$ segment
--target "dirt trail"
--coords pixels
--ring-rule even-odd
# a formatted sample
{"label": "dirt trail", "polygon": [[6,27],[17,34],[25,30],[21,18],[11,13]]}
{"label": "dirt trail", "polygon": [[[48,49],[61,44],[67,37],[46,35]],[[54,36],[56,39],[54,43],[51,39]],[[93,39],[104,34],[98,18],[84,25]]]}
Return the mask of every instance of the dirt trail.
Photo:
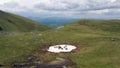
{"label": "dirt trail", "polygon": [[[12,66],[12,68],[33,68],[31,67],[36,68],[67,68],[68,66],[72,66],[76,64],[69,59],[66,59],[58,57],[57,56],[56,60],[46,63],[40,64],[34,63],[30,63],[32,62],[25,64],[21,63],[17,63]],[[38,58],[34,59],[36,58],[33,59],[36,60]]]}

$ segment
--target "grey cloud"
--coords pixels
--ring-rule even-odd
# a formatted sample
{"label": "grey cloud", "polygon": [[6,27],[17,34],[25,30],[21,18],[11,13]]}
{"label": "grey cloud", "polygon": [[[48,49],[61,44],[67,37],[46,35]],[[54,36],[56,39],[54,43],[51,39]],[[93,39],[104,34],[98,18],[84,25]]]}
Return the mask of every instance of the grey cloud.
{"label": "grey cloud", "polygon": [[115,15],[113,16],[119,16],[120,18],[119,13],[120,15],[120,9],[112,10],[114,9],[110,10],[109,12],[105,13],[105,15],[113,15],[111,16]]}
{"label": "grey cloud", "polygon": [[115,3],[109,3],[108,1],[102,2],[103,1],[99,2],[98,2],[94,0],[95,1],[91,0],[86,0],[89,1],[85,4],[82,4],[78,2],[79,3],[74,3],[67,1],[61,0],[63,1],[58,1],[64,4],[66,4],[65,8],[63,8],[60,6],[49,7],[42,3],[37,3],[39,4],[34,5],[34,7],[40,9],[46,10],[50,11],[48,10],[55,11],[84,11],[97,10],[110,9],[120,9],[120,1],[116,1]]}
{"label": "grey cloud", "polygon": [[104,2],[100,1],[102,2],[93,1],[89,0],[91,1],[88,1],[92,3],[89,3],[90,8],[87,10],[98,10],[111,9],[120,9],[120,1],[115,1],[117,2],[112,3],[109,1],[102,1]]}
{"label": "grey cloud", "polygon": [[[13,8],[18,8],[18,12],[17,10],[18,13],[19,11],[22,12],[22,11],[19,10],[24,10],[24,14],[22,13],[20,14],[23,15],[21,14],[25,15],[25,14],[33,16],[34,13],[36,15],[34,16],[43,17],[50,17],[48,16],[55,17],[59,17],[57,16],[63,17],[61,16],[65,17],[69,17],[84,18],[116,18],[120,17],[120,0],[118,0],[115,2],[110,2],[110,0],[77,0],[73,1],[67,0],[46,0],[42,2],[41,1],[37,1],[30,9],[29,6],[30,5],[32,4],[28,4],[28,6],[22,5],[21,6],[20,2],[18,3],[17,1],[17,3],[13,1],[6,3],[4,3],[4,7],[7,9],[11,9],[8,11],[11,11],[15,9]],[[104,12],[104,10],[108,10],[106,13],[106,11]],[[46,2],[51,2],[50,4]],[[91,14],[90,11],[93,11]],[[45,11],[40,11],[43,10]],[[101,11],[102,9],[103,11]],[[36,13],[37,12],[39,13]],[[27,14],[28,13],[30,14]],[[96,15],[93,15],[94,14]]]}
{"label": "grey cloud", "polygon": [[20,5],[16,2],[7,2],[3,4],[5,8],[6,7],[9,8],[7,7],[11,8],[14,8],[19,6]]}
{"label": "grey cloud", "polygon": [[55,6],[51,7],[44,5],[46,4],[41,3],[35,4],[34,7],[40,9],[46,10],[57,11],[63,11],[74,10],[74,9],[79,7],[79,4],[67,2],[63,2],[59,1],[63,4],[65,4],[64,8],[60,7],[62,6],[57,5],[57,2]]}
{"label": "grey cloud", "polygon": [[46,5],[42,3],[37,3],[39,4],[34,5],[34,8],[46,10],[54,10],[52,11],[59,10],[66,10],[64,9],[58,8],[46,6]]}

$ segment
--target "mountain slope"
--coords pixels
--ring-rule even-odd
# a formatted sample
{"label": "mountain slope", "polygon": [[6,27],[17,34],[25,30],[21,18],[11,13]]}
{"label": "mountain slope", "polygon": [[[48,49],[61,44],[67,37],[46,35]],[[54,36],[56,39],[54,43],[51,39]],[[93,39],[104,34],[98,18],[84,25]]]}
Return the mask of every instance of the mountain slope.
{"label": "mountain slope", "polygon": [[[69,67],[72,68],[120,68],[120,28],[120,20],[109,20],[99,21],[85,20],[81,20],[61,27],[40,33],[41,35],[34,33],[36,34],[29,34],[25,35],[19,34],[21,35],[7,35],[9,36],[4,35],[0,35],[0,64],[2,65],[7,64],[11,64],[15,62],[24,62],[29,61],[26,59],[30,56],[28,55],[36,57],[40,59],[40,61],[37,61],[37,64],[48,62],[55,59],[56,57],[60,57],[67,58],[71,59],[77,65],[74,67]],[[46,47],[57,44],[71,44],[76,46],[77,48],[76,50],[70,53],[61,53],[55,54],[47,52],[43,52],[44,46],[46,50]],[[10,67],[5,67],[8,68]],[[42,53],[41,51],[42,49]]]}
{"label": "mountain slope", "polygon": [[[73,53],[65,54],[64,53],[62,54],[60,53],[59,57],[63,57],[72,59],[76,64],[76,66],[70,68],[119,68],[120,66],[120,54],[119,56],[120,48],[120,20],[106,20],[100,21],[84,20],[80,20],[82,21],[73,22],[75,23],[68,24],[62,27],[57,28],[56,30],[52,30],[48,32],[45,32],[39,39],[43,38],[45,40],[41,40],[47,43],[47,41],[49,45],[58,44],[71,44],[77,46],[77,48]],[[50,56],[48,57],[45,55],[44,57],[48,59]],[[36,56],[40,53],[38,52],[37,51]],[[51,58],[53,56],[54,58],[54,55],[51,55]]]}
{"label": "mountain slope", "polygon": [[68,25],[69,26],[75,26],[83,28],[81,27],[87,27],[92,30],[102,31],[113,32],[120,32],[119,30],[120,28],[120,20],[79,20],[81,21],[77,21]]}
{"label": "mountain slope", "polygon": [[50,28],[44,25],[39,24],[34,21],[28,19],[17,15],[5,12],[1,11],[0,12],[0,31],[37,31],[35,30],[43,31],[48,29]]}

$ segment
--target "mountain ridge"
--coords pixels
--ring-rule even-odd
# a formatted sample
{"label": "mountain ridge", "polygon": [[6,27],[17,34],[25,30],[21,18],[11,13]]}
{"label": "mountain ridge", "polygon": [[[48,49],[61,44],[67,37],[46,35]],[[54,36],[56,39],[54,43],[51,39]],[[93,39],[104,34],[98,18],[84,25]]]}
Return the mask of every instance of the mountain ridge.
{"label": "mountain ridge", "polygon": [[24,17],[14,14],[6,12],[0,10],[0,31],[24,31],[22,32],[30,31],[43,31],[48,29],[51,28],[45,25],[43,25],[37,22]]}

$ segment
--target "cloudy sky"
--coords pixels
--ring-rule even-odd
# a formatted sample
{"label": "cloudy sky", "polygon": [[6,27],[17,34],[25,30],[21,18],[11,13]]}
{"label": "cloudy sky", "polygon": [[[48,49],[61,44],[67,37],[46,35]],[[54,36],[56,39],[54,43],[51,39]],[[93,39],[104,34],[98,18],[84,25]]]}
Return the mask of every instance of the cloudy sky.
{"label": "cloudy sky", "polygon": [[72,18],[85,19],[89,18],[90,19],[120,19],[120,0],[0,0],[0,10],[3,10],[8,12],[17,13],[24,16],[28,16],[45,17],[61,17]]}

